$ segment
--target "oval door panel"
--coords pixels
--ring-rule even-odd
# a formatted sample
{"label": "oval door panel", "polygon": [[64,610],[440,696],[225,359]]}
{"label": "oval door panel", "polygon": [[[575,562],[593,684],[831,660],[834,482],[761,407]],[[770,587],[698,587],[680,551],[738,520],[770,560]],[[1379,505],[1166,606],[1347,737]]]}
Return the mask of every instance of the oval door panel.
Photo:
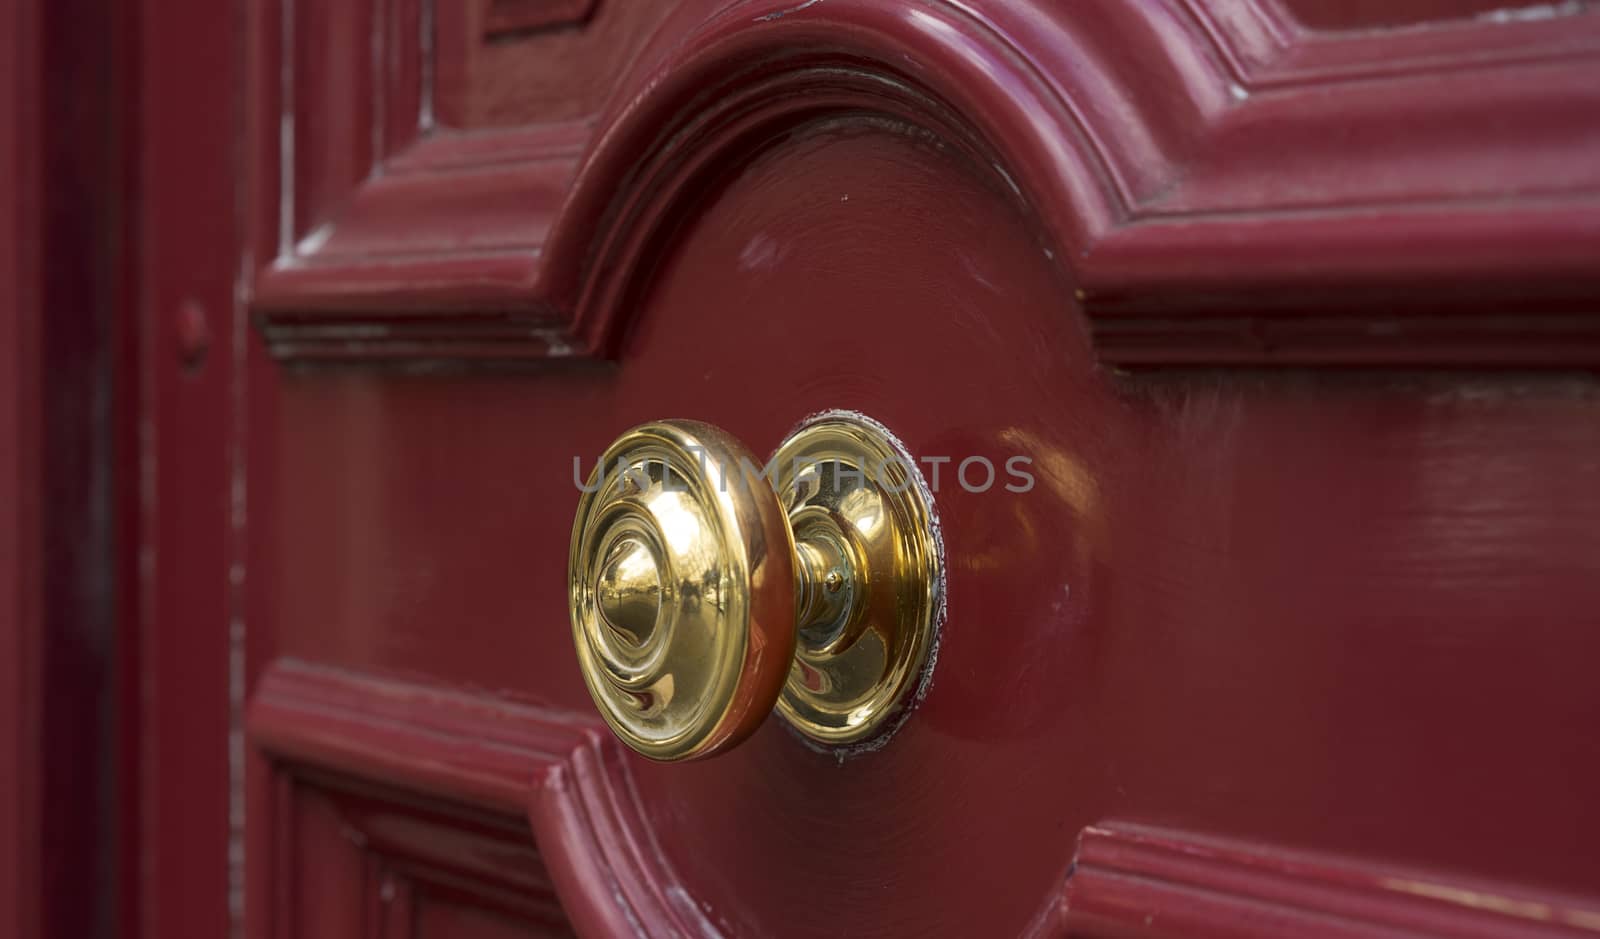
{"label": "oval door panel", "polygon": [[[823,408],[849,408],[884,422],[922,463],[943,529],[948,570],[947,615],[932,680],[922,704],[881,751],[842,758],[812,749],[775,719],[743,747],[702,764],[637,767],[639,790],[686,882],[702,883],[738,933],[776,922],[798,931],[829,933],[844,902],[861,931],[1020,931],[1071,860],[1072,834],[1091,818],[1072,814],[1062,794],[1085,768],[1087,738],[1069,729],[1089,714],[1072,706],[1082,672],[1096,538],[1104,509],[1094,461],[1108,434],[1105,403],[1071,291],[1000,179],[910,130],[849,123],[811,127],[756,159],[679,231],[623,352],[619,396],[642,413],[701,415],[734,431],[766,457],[795,423]],[[1021,454],[1034,460],[1036,483],[1027,493],[1007,492],[1006,458]],[[908,898],[872,909],[868,899],[885,892]],[[968,494],[957,474],[971,456],[990,462],[967,466]]]}

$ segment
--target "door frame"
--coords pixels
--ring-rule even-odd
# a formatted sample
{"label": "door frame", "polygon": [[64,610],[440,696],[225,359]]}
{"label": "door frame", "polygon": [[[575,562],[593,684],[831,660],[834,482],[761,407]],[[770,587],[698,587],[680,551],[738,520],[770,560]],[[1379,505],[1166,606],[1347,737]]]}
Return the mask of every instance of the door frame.
{"label": "door frame", "polygon": [[107,0],[0,0],[0,513],[0,737],[0,913],[5,934],[53,937],[106,934],[120,918],[122,774],[118,764],[122,684],[117,631],[122,589],[117,549],[123,479],[118,443],[126,402],[119,392],[125,273],[120,229],[126,195],[120,84],[130,48],[117,28],[122,14]]}

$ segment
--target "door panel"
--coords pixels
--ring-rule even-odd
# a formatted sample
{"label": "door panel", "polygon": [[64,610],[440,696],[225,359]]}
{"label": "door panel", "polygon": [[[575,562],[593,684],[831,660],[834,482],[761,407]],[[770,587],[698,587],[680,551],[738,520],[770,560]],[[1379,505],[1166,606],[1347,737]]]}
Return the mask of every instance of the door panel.
{"label": "door panel", "polygon": [[[251,936],[636,934],[815,935],[1574,935],[1600,928],[1594,885],[1600,695],[1589,675],[1600,596],[1600,411],[1594,93],[1600,18],[1582,10],[1466,18],[1420,3],[1387,17],[1303,2],[908,5],[877,0],[794,3],[263,3],[246,4],[240,313],[253,328],[234,349],[233,451],[231,721],[246,750],[229,775],[244,797],[244,907]],[[894,737],[869,753],[818,751],[771,719],[744,745],[704,763],[654,764],[623,748],[596,717],[572,649],[565,564],[580,475],[624,428],[665,416],[715,422],[765,457],[807,415],[838,407],[881,420],[923,463],[946,546],[946,614],[929,690]],[[959,469],[979,456],[998,469],[988,486]],[[1025,458],[1031,486],[1006,488],[1011,458]]]}

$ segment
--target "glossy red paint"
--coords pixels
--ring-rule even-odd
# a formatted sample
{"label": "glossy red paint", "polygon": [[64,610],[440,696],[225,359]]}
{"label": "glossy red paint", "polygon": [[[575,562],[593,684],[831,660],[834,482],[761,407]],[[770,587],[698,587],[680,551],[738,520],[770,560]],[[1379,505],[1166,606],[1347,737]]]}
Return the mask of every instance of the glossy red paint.
{"label": "glossy red paint", "polygon": [[[359,32],[333,58],[287,55],[263,32],[263,180],[297,179],[288,196],[266,202],[290,239],[263,273],[260,308],[282,358],[486,358],[606,351],[607,323],[617,315],[608,285],[629,279],[632,243],[675,219],[695,173],[714,172],[752,139],[817,116],[862,110],[913,122],[951,140],[965,139],[1029,199],[1043,238],[1072,271],[1103,360],[1133,364],[1593,364],[1600,339],[1592,314],[1599,287],[1588,247],[1595,239],[1600,173],[1590,157],[1600,31],[1591,15],[1512,16],[1441,21],[1423,29],[1313,31],[1269,0],[1240,3],[1193,0],[1177,7],[1109,0],[1067,6],[832,1],[797,10],[778,2],[678,6],[615,89],[575,178],[570,127],[539,119],[538,131],[498,145],[512,162],[490,173],[406,176],[360,184],[349,221],[308,217],[301,190],[343,192],[365,176],[347,163],[383,125],[384,101],[355,100],[339,113],[330,156],[303,137],[342,96],[311,97],[308,110],[276,98],[280,62],[299,78],[294,87],[327,81],[324,62],[360,59]],[[502,221],[482,204],[520,197],[545,208]],[[414,144],[416,153],[448,152],[463,145],[447,128]],[[1442,93],[1450,81],[1472,81],[1474,94]],[[301,171],[285,177],[279,156],[292,153]],[[1419,113],[1429,116],[1427,134],[1410,133]],[[330,189],[327,173],[348,177],[343,189]]]}
{"label": "glossy red paint", "polygon": [[[880,0],[560,4],[247,3],[238,8],[185,2],[141,5],[140,178],[147,473],[140,743],[143,935],[188,935],[592,935],[1586,935],[1598,927],[1600,695],[1587,667],[1600,651],[1600,389],[1596,385],[1596,14],[1461,15],[1424,1],[1382,10],[1300,2],[897,3]],[[603,734],[577,672],[566,619],[564,567],[577,457],[586,468],[622,428],[663,415],[711,420],[767,453],[802,416],[833,406],[880,418],[920,456],[1031,457],[1038,484],[1028,493],[964,492],[946,464],[936,498],[949,555],[949,618],[928,697],[886,749],[841,760],[807,748],[773,721],[725,757],[684,767],[647,764]],[[501,29],[511,6],[561,18],[552,29]],[[210,351],[192,364],[197,321]]]}
{"label": "glossy red paint", "polygon": [[1113,823],[1088,829],[1082,834],[1074,871],[1052,924],[1070,935],[1118,935],[1135,925],[1143,934],[1192,937],[1277,937],[1295,935],[1418,935],[1489,939],[1506,935],[1560,936],[1593,931],[1597,923],[1580,898],[1505,892],[1503,886],[1462,880],[1440,881],[1436,873],[1372,863],[1267,850],[1260,846],[1136,825]]}
{"label": "glossy red paint", "polygon": [[[807,750],[774,724],[730,756],[700,765],[632,767],[653,832],[685,884],[736,935],[780,921],[791,934],[831,932],[843,898],[859,933],[1016,931],[1026,925],[1071,865],[1075,832],[1105,817],[1134,817],[1276,843],[1583,891],[1593,860],[1572,826],[1584,824],[1599,767],[1584,756],[1597,705],[1584,672],[1596,586],[1585,565],[1593,546],[1594,391],[1583,377],[1242,374],[1117,378],[1098,370],[1066,287],[1001,189],[970,164],[889,127],[794,137],[755,162],[682,228],[614,368],[549,370],[512,377],[411,378],[328,371],[287,377],[277,441],[283,531],[318,530],[318,542],[279,541],[279,639],[284,655],[498,689],[551,708],[587,712],[562,616],[564,573],[540,545],[569,524],[572,454],[591,462],[613,431],[658,413],[695,413],[770,451],[793,421],[822,404],[860,409],[885,421],[920,455],[1028,453],[1039,467],[1040,487],[1028,496],[965,494],[946,483],[937,501],[950,553],[949,622],[929,699],[887,750],[841,764]],[[972,870],[1006,872],[978,890]]]}
{"label": "glossy red paint", "polygon": [[238,212],[239,84],[242,67],[236,42],[242,22],[231,4],[163,0],[134,6],[129,29],[140,49],[129,104],[136,132],[128,152],[141,210],[130,221],[129,243],[137,253],[136,291],[140,330],[131,354],[136,363],[135,505],[128,515],[137,580],[131,606],[123,608],[126,654],[137,656],[136,714],[127,715],[135,762],[126,772],[134,776],[127,883],[131,897],[121,929],[143,937],[227,935],[238,914],[229,891],[242,891],[237,818],[241,771],[230,765],[229,736],[242,724],[242,708],[229,675],[240,666],[238,590],[244,572],[241,455],[244,342],[238,282],[241,238]]}

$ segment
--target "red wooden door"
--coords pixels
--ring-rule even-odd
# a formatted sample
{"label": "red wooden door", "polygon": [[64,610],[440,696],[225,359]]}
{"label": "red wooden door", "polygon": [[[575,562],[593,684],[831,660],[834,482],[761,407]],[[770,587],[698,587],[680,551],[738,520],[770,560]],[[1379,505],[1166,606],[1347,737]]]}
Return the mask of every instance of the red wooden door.
{"label": "red wooden door", "polygon": [[[1318,3],[1311,0],[1021,2],[255,0],[144,6],[140,91],[146,460],[139,916],[148,935],[381,936],[661,935],[1556,936],[1600,931],[1600,685],[1591,674],[1600,646],[1600,212],[1600,18],[1585,4]],[[884,423],[920,462],[944,536],[946,613],[926,694],[883,747],[853,754],[809,746],[773,718],[730,752],[693,764],[653,764],[621,746],[599,720],[578,668],[566,602],[575,480],[625,428],[664,416],[713,422],[765,457],[809,413],[856,410]],[[1026,466],[1030,486],[984,481],[979,461]]]}

